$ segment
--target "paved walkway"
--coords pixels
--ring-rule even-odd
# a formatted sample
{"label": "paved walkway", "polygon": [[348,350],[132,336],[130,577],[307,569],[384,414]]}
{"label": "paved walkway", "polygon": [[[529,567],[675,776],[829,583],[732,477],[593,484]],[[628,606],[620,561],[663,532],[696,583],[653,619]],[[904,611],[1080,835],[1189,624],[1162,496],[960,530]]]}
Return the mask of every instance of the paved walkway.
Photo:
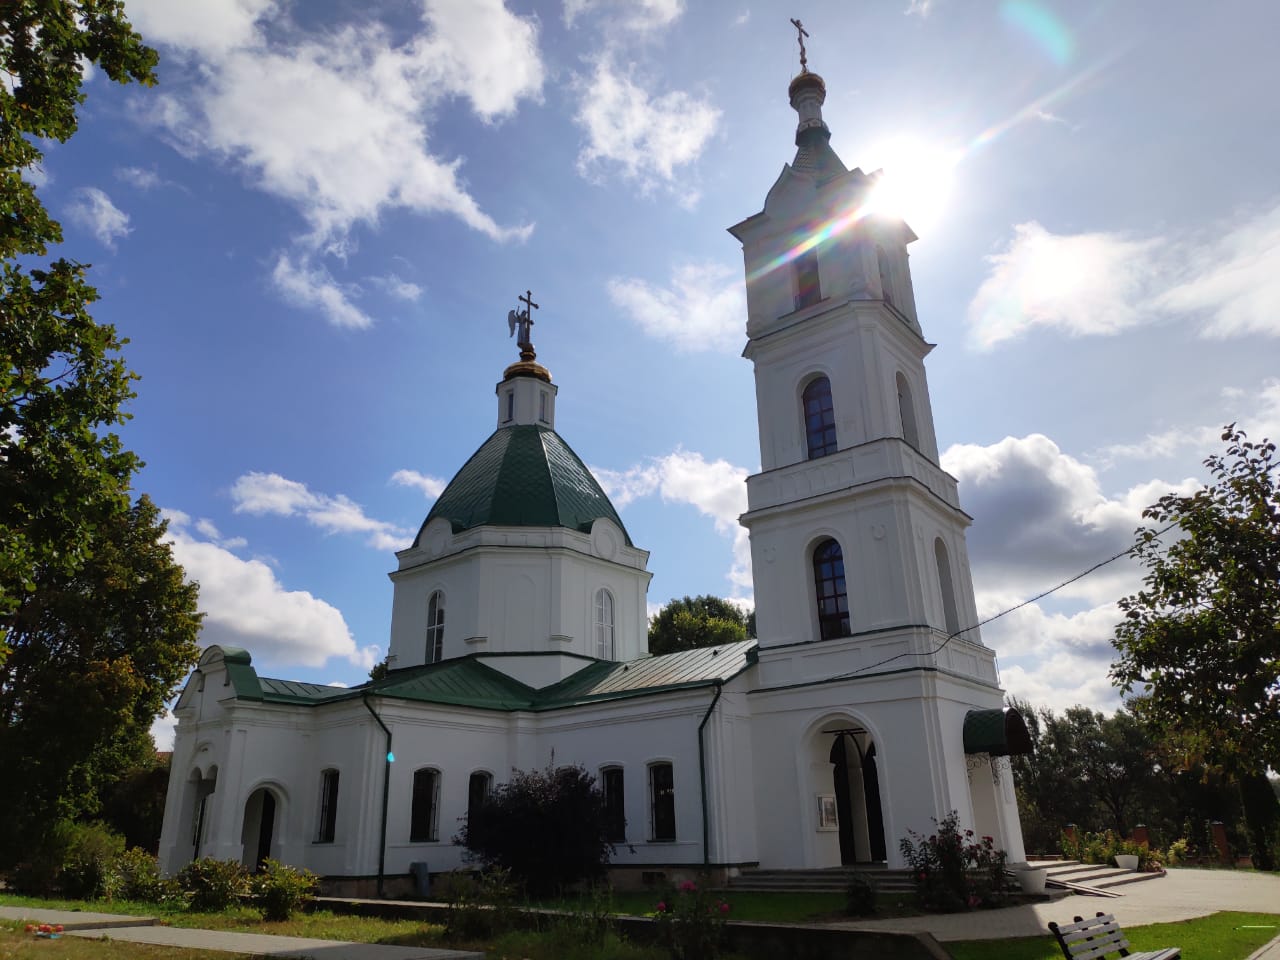
{"label": "paved walkway", "polygon": [[105,937],[118,941],[167,945],[256,956],[310,958],[317,960],[483,960],[480,953],[446,949],[340,942],[328,940],[158,926],[154,918],[58,910],[0,906],[0,918],[36,923],[63,924],[65,935],[94,939]]}
{"label": "paved walkway", "polygon": [[[1123,895],[1117,899],[1074,895],[1055,901],[994,910],[863,921],[838,922],[833,927],[931,933],[940,941],[991,939],[1046,935],[1048,921],[1070,921],[1074,915],[1088,916],[1100,911],[1114,914],[1123,927],[1191,919],[1222,911],[1258,912],[1280,914],[1280,876],[1247,871],[1178,869],[1170,871],[1164,878],[1114,888]],[[1280,960],[1280,945],[1272,943],[1265,960]]]}

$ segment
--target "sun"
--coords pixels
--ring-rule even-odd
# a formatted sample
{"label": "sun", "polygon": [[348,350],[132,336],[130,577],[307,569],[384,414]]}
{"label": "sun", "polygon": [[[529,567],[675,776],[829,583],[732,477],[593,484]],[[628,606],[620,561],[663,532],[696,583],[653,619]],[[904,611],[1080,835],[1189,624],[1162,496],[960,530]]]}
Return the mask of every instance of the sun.
{"label": "sun", "polygon": [[864,169],[882,170],[882,177],[868,201],[869,212],[895,215],[902,218],[920,235],[926,234],[944,217],[954,179],[954,172],[962,157],[963,151],[912,137],[902,136],[883,141],[864,154],[868,162]]}

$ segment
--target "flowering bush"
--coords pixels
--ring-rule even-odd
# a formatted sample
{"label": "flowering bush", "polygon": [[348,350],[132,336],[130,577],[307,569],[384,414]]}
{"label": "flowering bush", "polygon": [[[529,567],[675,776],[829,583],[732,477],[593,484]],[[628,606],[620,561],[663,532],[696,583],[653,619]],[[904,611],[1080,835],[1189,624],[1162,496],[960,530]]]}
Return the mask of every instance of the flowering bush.
{"label": "flowering bush", "polygon": [[656,904],[655,917],[660,939],[672,960],[712,960],[719,955],[723,943],[725,923],[731,910],[729,904],[692,881],[685,880],[668,893]]}
{"label": "flowering bush", "polygon": [[964,910],[1003,904],[1008,896],[1005,851],[995,848],[993,837],[976,838],[973,830],[959,831],[957,812],[953,811],[941,821],[935,820],[937,832],[926,838],[912,831],[900,841],[900,849],[914,878],[918,900],[923,909],[943,911]]}

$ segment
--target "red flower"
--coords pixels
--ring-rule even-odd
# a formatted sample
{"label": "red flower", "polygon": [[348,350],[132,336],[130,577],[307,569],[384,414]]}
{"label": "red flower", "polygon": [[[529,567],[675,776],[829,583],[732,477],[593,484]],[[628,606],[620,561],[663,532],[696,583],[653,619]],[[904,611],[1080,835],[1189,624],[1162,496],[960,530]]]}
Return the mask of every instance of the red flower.
{"label": "red flower", "polygon": [[661,913],[666,911],[666,906],[665,902],[661,901],[656,905],[657,912]]}
{"label": "red flower", "polygon": [[730,905],[726,902],[720,902],[719,907],[721,914],[728,913],[730,910]]}
{"label": "red flower", "polygon": [[680,883],[679,888],[680,892],[691,892],[696,890],[696,885],[693,881],[685,880]]}

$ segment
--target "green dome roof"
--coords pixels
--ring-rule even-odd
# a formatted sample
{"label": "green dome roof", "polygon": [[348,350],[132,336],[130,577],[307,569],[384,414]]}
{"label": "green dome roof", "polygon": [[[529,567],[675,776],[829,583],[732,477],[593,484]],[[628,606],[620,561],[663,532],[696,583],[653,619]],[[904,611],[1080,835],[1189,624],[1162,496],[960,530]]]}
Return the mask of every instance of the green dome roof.
{"label": "green dome roof", "polygon": [[481,525],[563,527],[587,533],[596,519],[606,517],[620,527],[628,545],[632,543],[613,505],[585,465],[553,429],[536,425],[517,425],[496,430],[457,473],[434,504],[415,539],[416,546],[426,526],[436,517],[448,518],[455,533]]}

